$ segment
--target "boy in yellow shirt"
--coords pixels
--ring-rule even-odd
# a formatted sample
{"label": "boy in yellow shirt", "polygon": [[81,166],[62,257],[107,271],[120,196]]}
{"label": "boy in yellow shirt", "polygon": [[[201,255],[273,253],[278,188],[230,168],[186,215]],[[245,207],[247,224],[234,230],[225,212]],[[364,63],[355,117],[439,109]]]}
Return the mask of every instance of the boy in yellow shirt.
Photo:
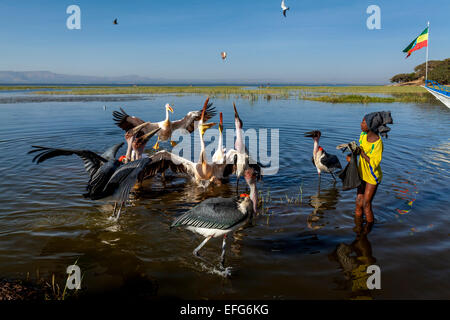
{"label": "boy in yellow shirt", "polygon": [[376,193],[378,186],[381,182],[382,178],[382,172],[380,164],[382,159],[383,147],[383,143],[379,134],[383,135],[387,137],[387,132],[391,129],[384,125],[388,123],[393,123],[390,112],[376,112],[365,115],[361,123],[361,128],[362,132],[359,139],[360,147],[360,155],[358,169],[360,177],[363,181],[357,190],[356,205],[355,213],[357,217],[362,217],[364,211],[368,223],[373,223],[374,219],[372,208],[372,201]]}

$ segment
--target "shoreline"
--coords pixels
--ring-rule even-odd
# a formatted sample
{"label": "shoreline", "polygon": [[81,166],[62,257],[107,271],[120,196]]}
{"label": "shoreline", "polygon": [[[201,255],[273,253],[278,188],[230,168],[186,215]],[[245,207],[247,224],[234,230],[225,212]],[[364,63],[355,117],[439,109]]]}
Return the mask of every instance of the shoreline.
{"label": "shoreline", "polygon": [[[167,94],[186,95],[194,94],[207,95],[213,98],[240,98],[255,101],[261,99],[269,101],[273,99],[294,99],[330,103],[356,103],[360,104],[375,103],[392,103],[396,102],[413,103],[435,103],[434,98],[423,88],[419,86],[389,86],[385,85],[369,86],[284,86],[274,87],[266,86],[262,87],[236,86],[113,86],[57,86],[53,85],[43,86],[23,85],[25,86],[0,86],[0,92],[17,91],[23,91],[27,95],[59,97],[63,102],[71,97],[104,96],[123,96]],[[370,94],[383,95],[389,95],[384,97],[370,95]]]}

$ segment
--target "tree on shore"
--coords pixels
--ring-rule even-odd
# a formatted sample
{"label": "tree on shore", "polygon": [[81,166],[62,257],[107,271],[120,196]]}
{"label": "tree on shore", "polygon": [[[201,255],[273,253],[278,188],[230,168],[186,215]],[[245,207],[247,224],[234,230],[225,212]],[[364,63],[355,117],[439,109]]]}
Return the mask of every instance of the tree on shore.
{"label": "tree on shore", "polygon": [[[441,84],[450,84],[450,57],[442,61],[438,60],[434,60],[428,61],[428,79],[436,81]],[[414,81],[418,80],[425,77],[425,73],[426,63],[422,63],[414,68],[414,72],[410,73],[404,73],[393,76],[390,80],[393,83],[402,83]]]}

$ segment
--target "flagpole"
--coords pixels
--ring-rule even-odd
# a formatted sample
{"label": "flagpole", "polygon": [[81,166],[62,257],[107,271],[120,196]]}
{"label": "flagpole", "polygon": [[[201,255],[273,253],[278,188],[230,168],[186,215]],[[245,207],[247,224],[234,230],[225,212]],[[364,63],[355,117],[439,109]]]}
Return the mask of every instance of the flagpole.
{"label": "flagpole", "polygon": [[427,22],[428,32],[427,46],[426,51],[426,71],[425,84],[426,86],[426,82],[428,78],[427,79],[428,67],[428,56],[429,40],[429,25],[430,25],[429,21]]}

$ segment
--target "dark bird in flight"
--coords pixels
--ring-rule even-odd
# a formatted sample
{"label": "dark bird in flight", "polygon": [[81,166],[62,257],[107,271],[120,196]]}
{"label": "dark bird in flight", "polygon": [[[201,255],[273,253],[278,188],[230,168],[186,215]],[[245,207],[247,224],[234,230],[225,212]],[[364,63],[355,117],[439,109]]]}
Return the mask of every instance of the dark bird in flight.
{"label": "dark bird in flight", "polygon": [[118,25],[117,17],[113,22],[113,24]]}

